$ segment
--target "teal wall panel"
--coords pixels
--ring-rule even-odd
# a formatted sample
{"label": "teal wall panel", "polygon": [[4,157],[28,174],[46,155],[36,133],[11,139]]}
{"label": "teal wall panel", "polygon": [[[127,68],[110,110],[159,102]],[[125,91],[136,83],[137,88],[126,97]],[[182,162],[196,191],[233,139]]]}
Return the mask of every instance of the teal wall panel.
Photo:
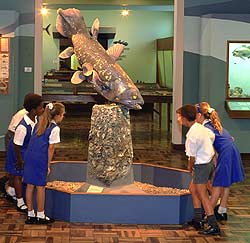
{"label": "teal wall panel", "polygon": [[[26,93],[33,92],[34,74],[34,40],[35,0],[12,0],[4,1],[0,0],[0,10],[12,10],[17,13],[18,19],[13,19],[9,25],[4,21],[0,23],[0,28],[4,28],[10,31],[12,37],[10,39],[10,87],[9,94],[5,95],[0,95],[0,151],[5,150],[4,145],[4,134],[6,133],[8,125],[13,114],[22,107],[24,97]],[[32,73],[24,73],[23,69],[26,65],[32,67]]]}
{"label": "teal wall panel", "polygon": [[[250,150],[248,142],[250,134],[249,123],[249,119],[231,119],[228,114],[225,110],[224,104],[226,93],[226,63],[219,59],[213,57],[207,56],[202,56],[194,53],[184,52],[184,72],[183,95],[183,104],[192,103],[194,104],[198,102],[205,101],[209,102],[213,108],[215,108],[219,115],[223,125],[230,133],[234,138],[237,145],[241,153],[249,153]],[[186,131],[183,131],[183,142],[185,141],[185,137]]]}
{"label": "teal wall panel", "polygon": [[250,135],[249,123],[249,119],[231,119],[228,114],[225,110],[224,103],[226,95],[226,63],[223,61],[213,57],[205,56],[200,56],[200,72],[199,97],[199,102],[204,101],[208,102],[215,108],[219,115],[223,126],[227,129],[234,138],[236,143],[239,148],[241,153],[249,153],[250,151],[248,140]]}
{"label": "teal wall panel", "polygon": [[[241,15],[237,14],[217,15],[210,14],[208,15],[198,17],[194,16],[185,16],[185,29],[184,46],[185,50],[184,59],[184,78],[183,103],[190,103],[190,101],[195,101],[194,103],[202,101],[208,101],[218,112],[223,125],[231,134],[235,139],[235,141],[241,153],[250,153],[250,149],[248,142],[250,134],[249,123],[249,119],[231,119],[225,109],[224,105],[226,97],[226,62],[227,48],[226,46],[227,40],[242,40],[249,39],[249,35],[250,25],[245,22],[235,21]],[[194,92],[193,89],[188,88],[189,86],[194,87],[195,83],[192,77],[197,80],[198,89]],[[197,91],[197,95],[195,98],[195,93]]]}
{"label": "teal wall panel", "polygon": [[26,12],[33,12],[35,7],[35,0],[2,0],[0,2],[0,9],[3,10],[16,10],[16,11],[25,13]]}
{"label": "teal wall panel", "polygon": [[[19,72],[18,95],[18,106],[20,107],[23,103],[23,99],[26,93],[35,91],[34,90],[34,37],[25,37],[21,36],[23,37],[19,37]],[[28,73],[29,72],[24,72],[24,67],[32,67],[32,72]]]}
{"label": "teal wall panel", "polygon": [[190,103],[195,103],[198,101],[199,81],[199,68],[200,56],[197,54],[186,52],[184,52],[184,56],[183,63],[184,61],[183,76],[184,76],[183,81],[183,104]]}

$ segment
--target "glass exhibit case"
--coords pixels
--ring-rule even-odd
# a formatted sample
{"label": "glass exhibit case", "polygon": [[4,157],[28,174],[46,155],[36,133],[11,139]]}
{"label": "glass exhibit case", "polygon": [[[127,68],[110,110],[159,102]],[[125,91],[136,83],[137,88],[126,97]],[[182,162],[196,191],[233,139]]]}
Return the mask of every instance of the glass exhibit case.
{"label": "glass exhibit case", "polygon": [[227,41],[227,74],[226,97],[225,106],[228,113],[231,118],[250,118],[250,74],[249,70],[250,62],[250,41]]}

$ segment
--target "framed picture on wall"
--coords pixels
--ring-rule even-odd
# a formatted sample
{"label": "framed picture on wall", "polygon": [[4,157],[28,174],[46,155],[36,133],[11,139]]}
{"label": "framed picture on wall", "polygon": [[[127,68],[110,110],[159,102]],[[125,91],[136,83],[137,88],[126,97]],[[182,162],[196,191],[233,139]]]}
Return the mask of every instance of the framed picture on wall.
{"label": "framed picture on wall", "polygon": [[9,84],[10,78],[9,71],[10,61],[9,63],[10,58],[9,57],[10,53],[9,52],[9,38],[4,37],[0,37],[0,94],[8,94],[9,92]]}
{"label": "framed picture on wall", "polygon": [[235,41],[227,40],[227,70],[226,93],[226,108],[231,118],[250,118],[250,74],[249,70],[250,64],[250,41]]}
{"label": "framed picture on wall", "polygon": [[249,69],[250,65],[250,41],[228,41],[228,58],[227,62],[228,70],[227,74],[228,78],[227,77],[228,84],[227,97],[230,98],[249,98],[250,100],[250,73]]}

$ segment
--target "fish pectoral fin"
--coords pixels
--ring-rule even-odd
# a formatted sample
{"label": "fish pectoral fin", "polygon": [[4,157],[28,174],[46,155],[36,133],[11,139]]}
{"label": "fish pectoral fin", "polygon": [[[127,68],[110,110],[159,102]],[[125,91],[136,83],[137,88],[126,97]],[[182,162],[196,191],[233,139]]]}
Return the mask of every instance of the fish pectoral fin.
{"label": "fish pectoral fin", "polygon": [[84,76],[88,76],[92,75],[93,71],[93,67],[92,64],[88,63],[84,63],[82,66],[82,74],[83,72]]}
{"label": "fish pectoral fin", "polygon": [[96,18],[93,23],[91,29],[91,33],[93,38],[96,39],[97,39],[99,32],[100,22],[98,18]]}
{"label": "fish pectoral fin", "polygon": [[73,47],[69,47],[67,48],[59,54],[59,58],[65,59],[71,57],[74,53],[74,48]]}
{"label": "fish pectoral fin", "polygon": [[93,72],[91,83],[96,84],[94,85],[101,84],[101,80],[98,74],[94,69]]}
{"label": "fish pectoral fin", "polygon": [[71,83],[74,84],[79,84],[83,82],[85,79],[86,81],[86,78],[82,72],[83,71],[76,71],[73,75],[71,79]]}
{"label": "fish pectoral fin", "polygon": [[106,51],[108,55],[114,59],[116,61],[120,56],[124,49],[125,45],[118,43],[116,44],[115,44],[112,46]]}

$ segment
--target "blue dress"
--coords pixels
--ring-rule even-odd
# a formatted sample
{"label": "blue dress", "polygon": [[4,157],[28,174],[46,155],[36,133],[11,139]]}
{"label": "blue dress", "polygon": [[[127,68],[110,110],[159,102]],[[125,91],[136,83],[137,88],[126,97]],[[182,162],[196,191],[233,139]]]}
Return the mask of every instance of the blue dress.
{"label": "blue dress", "polygon": [[[51,134],[51,132],[57,125],[53,123],[51,123],[51,125],[46,129],[45,133],[37,137],[36,132],[34,132],[31,137],[29,145],[25,154],[24,161],[25,161],[24,166],[24,182],[28,184],[31,184],[37,186],[44,186],[46,185],[46,181],[48,170],[48,156],[49,138]],[[35,131],[36,131],[37,127],[37,125],[34,130]]]}
{"label": "blue dress", "polygon": [[213,182],[213,186],[218,187],[229,187],[232,183],[240,182],[244,180],[244,171],[241,158],[240,153],[235,144],[232,137],[227,130],[223,128],[221,135],[216,129],[215,129],[210,121],[204,125],[213,131],[215,135],[214,146],[215,149],[218,154],[217,164],[215,170],[215,174]]}
{"label": "blue dress", "polygon": [[[12,175],[17,176],[23,176],[23,170],[17,170],[16,168],[17,160],[14,148],[14,144],[13,139],[12,137],[9,143],[6,157],[5,170]],[[28,125],[23,118],[19,123],[17,127],[20,125],[23,125],[26,129],[27,130],[26,135],[24,139],[23,145],[21,147],[21,155],[23,160],[24,160],[24,156],[28,146],[30,140],[32,129],[31,125]]]}

